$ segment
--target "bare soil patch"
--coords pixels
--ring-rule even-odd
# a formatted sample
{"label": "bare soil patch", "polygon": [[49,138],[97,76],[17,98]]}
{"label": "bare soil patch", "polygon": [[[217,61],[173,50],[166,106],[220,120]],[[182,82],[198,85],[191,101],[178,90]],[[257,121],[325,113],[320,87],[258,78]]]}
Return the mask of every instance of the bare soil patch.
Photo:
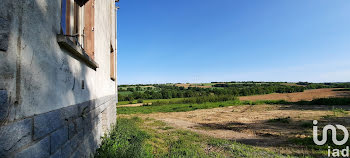
{"label": "bare soil patch", "polygon": [[[180,129],[184,129],[218,138],[234,140],[246,144],[258,146],[265,148],[269,148],[286,154],[295,153],[305,154],[306,150],[296,146],[292,147],[288,144],[288,140],[292,138],[303,138],[312,136],[312,120],[318,120],[320,126],[327,124],[334,124],[338,123],[344,125],[348,128],[350,127],[350,115],[348,114],[334,115],[333,108],[340,108],[345,110],[350,114],[350,106],[309,106],[287,105],[259,105],[255,106],[245,105],[243,106],[235,106],[220,108],[199,110],[186,112],[158,113],[137,115],[146,118],[151,118],[162,121],[175,128]],[[288,123],[278,122],[272,122],[269,120],[286,118],[290,121]],[[305,123],[311,124],[311,127],[304,127]]]}
{"label": "bare soil patch", "polygon": [[339,97],[350,97],[350,91],[332,91],[336,88],[325,88],[327,89],[323,89],[305,90],[304,92],[290,93],[276,93],[263,95],[247,96],[239,97],[240,100],[248,100],[252,101],[261,100],[284,100],[294,102],[303,100],[308,101],[319,98]]}

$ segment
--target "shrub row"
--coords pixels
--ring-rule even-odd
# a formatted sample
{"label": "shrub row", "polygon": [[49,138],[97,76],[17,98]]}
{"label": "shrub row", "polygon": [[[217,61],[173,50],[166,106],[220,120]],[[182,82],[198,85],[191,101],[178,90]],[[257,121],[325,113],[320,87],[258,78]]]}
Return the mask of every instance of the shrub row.
{"label": "shrub row", "polygon": [[118,97],[119,101],[131,101],[139,99],[162,99],[181,98],[185,98],[205,96],[216,95],[225,95],[242,96],[257,95],[261,94],[278,93],[284,93],[303,92],[306,87],[298,86],[290,86],[275,84],[235,84],[234,86],[218,88],[206,88],[190,87],[186,89],[184,87],[168,86],[161,86],[157,87],[160,91],[151,90],[147,90],[143,92],[135,91],[130,94],[126,95],[119,94]]}
{"label": "shrub row", "polygon": [[219,102],[224,101],[237,100],[237,97],[229,95],[221,95],[217,96],[214,95],[210,96],[206,96],[191,98],[186,98],[179,100],[160,101],[153,102],[152,105],[152,106],[156,106],[170,104],[201,104],[207,102]]}

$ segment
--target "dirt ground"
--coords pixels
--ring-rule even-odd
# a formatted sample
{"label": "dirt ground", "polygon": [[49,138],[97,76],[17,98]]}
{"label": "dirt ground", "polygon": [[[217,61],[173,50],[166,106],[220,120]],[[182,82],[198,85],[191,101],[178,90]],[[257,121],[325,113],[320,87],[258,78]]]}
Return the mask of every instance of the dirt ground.
{"label": "dirt ground", "polygon": [[[144,115],[142,117],[149,117],[164,121],[175,127],[189,129],[198,132],[214,136],[218,138],[232,139],[246,141],[244,140],[254,139],[254,141],[261,139],[275,137],[304,137],[306,133],[303,131],[309,129],[302,128],[301,124],[305,122],[312,122],[312,120],[320,120],[325,122],[330,121],[323,118],[326,116],[332,116],[334,113],[330,110],[334,107],[324,106],[319,106],[305,107],[293,105],[294,106],[270,105],[264,105],[252,106],[246,105],[248,106],[235,106],[222,108],[208,109],[185,112],[161,113],[156,113]],[[269,123],[269,120],[279,118],[288,118],[289,117],[290,123]],[[340,122],[350,124],[350,120],[342,119],[341,118],[336,122]],[[350,107],[346,106],[337,106],[333,108],[341,108],[349,111]],[[266,142],[268,145],[274,142]]]}
{"label": "dirt ground", "polygon": [[290,101],[294,102],[303,100],[308,101],[319,98],[338,97],[350,97],[350,91],[332,91],[336,88],[327,88],[325,89],[321,89],[305,90],[304,92],[288,93],[276,93],[263,95],[247,96],[241,97],[238,99],[243,100],[248,100],[252,101],[261,100],[283,100]]}
{"label": "dirt ground", "polygon": [[[151,118],[162,121],[177,129],[184,129],[203,134],[217,138],[235,140],[242,143],[277,150],[282,153],[288,154],[297,152],[304,153],[306,152],[295,146],[296,151],[292,151],[290,147],[283,152],[284,147],[290,145],[287,141],[291,138],[301,138],[310,137],[312,134],[312,120],[318,120],[320,126],[327,124],[333,124],[338,123],[350,128],[350,114],[341,113],[337,114],[330,110],[334,108],[340,108],[350,112],[350,106],[308,106],[306,107],[294,105],[263,105],[251,106],[247,105],[245,106],[236,106],[211,109],[207,109],[185,112],[159,113],[136,115],[145,118]],[[273,122],[270,120],[284,118],[289,120],[289,123],[281,122]],[[308,123],[307,127],[304,126]]]}

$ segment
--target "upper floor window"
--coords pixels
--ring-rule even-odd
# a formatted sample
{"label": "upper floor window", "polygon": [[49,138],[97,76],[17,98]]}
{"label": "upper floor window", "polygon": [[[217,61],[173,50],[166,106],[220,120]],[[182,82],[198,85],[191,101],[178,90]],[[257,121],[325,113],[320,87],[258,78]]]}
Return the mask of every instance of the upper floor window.
{"label": "upper floor window", "polygon": [[115,68],[115,54],[114,49],[112,44],[111,43],[110,50],[110,77],[114,82],[116,78],[115,73],[116,75]]}
{"label": "upper floor window", "polygon": [[69,38],[72,42],[82,48],[88,56],[92,59],[94,59],[94,0],[62,0],[61,13],[61,30],[62,34]]}

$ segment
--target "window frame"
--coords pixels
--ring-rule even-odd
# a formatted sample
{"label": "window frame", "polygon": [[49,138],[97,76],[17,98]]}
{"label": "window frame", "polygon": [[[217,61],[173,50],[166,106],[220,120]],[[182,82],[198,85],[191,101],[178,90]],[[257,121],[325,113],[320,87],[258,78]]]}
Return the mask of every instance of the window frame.
{"label": "window frame", "polygon": [[[95,11],[94,2],[96,0],[81,0],[85,3],[77,3],[77,0],[61,0],[61,22],[60,26],[61,32],[57,37],[59,45],[67,50],[71,53],[76,57],[84,62],[89,66],[94,69],[98,68],[98,64],[94,60],[94,53],[94,30],[92,29],[89,33],[90,37],[91,35],[93,40],[87,41],[86,32],[86,18],[92,18],[93,20],[90,20],[88,24],[94,28],[94,11]],[[91,12],[90,17],[86,17],[87,12]],[[92,7],[87,10],[85,5]],[[85,49],[88,48],[89,52]]]}

